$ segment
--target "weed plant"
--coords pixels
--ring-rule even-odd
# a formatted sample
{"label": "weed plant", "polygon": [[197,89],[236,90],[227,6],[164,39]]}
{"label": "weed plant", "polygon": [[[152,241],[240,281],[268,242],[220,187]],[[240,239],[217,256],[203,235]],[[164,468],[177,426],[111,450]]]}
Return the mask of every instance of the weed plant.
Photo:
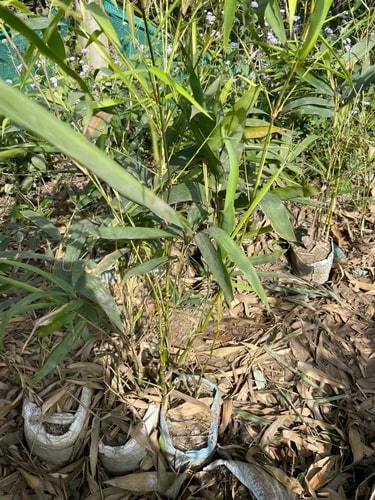
{"label": "weed plant", "polygon": [[[344,12],[330,0],[306,2],[268,0],[256,2],[158,2],[118,5],[129,33],[126,45],[98,2],[83,6],[99,25],[95,32],[86,32],[82,16],[74,11],[72,1],[56,4],[46,19],[36,15],[17,1],[0,1],[0,28],[8,42],[17,48],[12,35],[20,32],[30,43],[20,59],[18,83],[0,80],[2,128],[0,160],[8,191],[29,189],[30,182],[16,182],[13,167],[34,183],[47,174],[49,155],[59,154],[91,181],[79,200],[73,196],[76,206],[75,216],[66,219],[67,231],[62,236],[43,207],[22,209],[17,213],[41,231],[49,243],[46,252],[2,248],[0,268],[1,292],[9,296],[2,306],[1,338],[12,315],[41,311],[35,330],[43,338],[64,327],[65,334],[34,379],[36,384],[67,355],[79,338],[88,338],[93,322],[101,329],[114,329],[126,337],[123,314],[130,311],[120,311],[101,276],[115,267],[122,284],[135,276],[145,276],[160,314],[161,386],[166,390],[165,374],[168,368],[168,311],[172,304],[198,303],[204,325],[208,315],[220,309],[223,299],[230,305],[236,288],[254,291],[266,305],[268,297],[254,266],[279,258],[280,252],[247,256],[242,244],[267,230],[288,241],[296,239],[286,202],[308,203],[311,196],[323,186],[327,195],[320,200],[321,220],[325,221],[323,235],[327,235],[352,152],[354,126],[368,147],[372,139],[363,133],[373,122],[375,69],[371,51],[374,45],[374,14],[363,0]],[[179,285],[188,266],[193,267],[197,276],[206,281],[208,291],[204,297]],[[106,205],[86,218],[79,215],[84,198]],[[91,67],[87,52],[93,45],[106,62],[105,67]],[[75,41],[78,35],[86,39],[87,45],[76,51]],[[74,18],[74,24],[61,29],[62,21]],[[269,220],[265,230],[260,221],[259,212]],[[306,157],[311,168],[305,171]],[[136,28],[142,26],[142,38]]]}

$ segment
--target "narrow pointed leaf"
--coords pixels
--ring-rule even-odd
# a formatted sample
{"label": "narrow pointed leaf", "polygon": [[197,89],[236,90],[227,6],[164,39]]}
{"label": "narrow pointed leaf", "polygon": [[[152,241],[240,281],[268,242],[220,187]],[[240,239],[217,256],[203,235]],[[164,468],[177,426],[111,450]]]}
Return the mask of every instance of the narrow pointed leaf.
{"label": "narrow pointed leaf", "polygon": [[233,292],[230,277],[222,260],[218,254],[217,250],[211,242],[209,237],[204,233],[198,233],[195,238],[196,243],[213,277],[223,291],[226,302],[229,305],[233,299]]}
{"label": "narrow pointed leaf", "polygon": [[333,0],[320,0],[315,3],[315,7],[313,12],[308,21],[304,43],[300,49],[297,53],[297,60],[300,62],[304,60],[310,53],[313,49],[318,38],[330,8]]}
{"label": "narrow pointed leaf", "polygon": [[46,376],[54,369],[58,366],[61,361],[69,354],[75,345],[81,337],[85,330],[86,325],[84,321],[80,321],[74,328],[73,324],[70,331],[67,331],[62,340],[51,352],[47,358],[44,364],[37,373],[31,381],[32,385],[35,385],[39,382]]}
{"label": "narrow pointed leaf", "polygon": [[62,237],[60,233],[56,227],[45,217],[39,214],[32,210],[22,210],[20,213],[22,216],[30,220],[42,231],[47,235],[54,241],[59,242],[61,241]]}
{"label": "narrow pointed leaf", "polygon": [[267,305],[267,297],[265,291],[253,266],[248,257],[244,254],[242,250],[231,238],[226,232],[219,228],[215,227],[211,227],[206,231],[217,243],[244,275],[258,296],[262,299],[263,303]]}
{"label": "narrow pointed leaf", "polygon": [[76,287],[79,291],[81,295],[87,298],[99,306],[109,319],[113,325],[121,332],[123,332],[124,328],[117,305],[115,301],[100,279],[93,275],[87,272],[83,272],[77,282]]}
{"label": "narrow pointed leaf", "polygon": [[223,43],[225,48],[227,48],[229,41],[235,15],[237,3],[237,0],[224,0],[224,15],[223,38]]}
{"label": "narrow pointed leaf", "polygon": [[155,228],[135,227],[101,227],[90,229],[90,234],[99,238],[107,240],[141,240],[163,238],[171,238],[175,236],[173,234],[163,230]]}
{"label": "narrow pointed leaf", "polygon": [[272,226],[277,233],[283,238],[288,241],[295,241],[295,236],[294,231],[289,218],[289,214],[282,201],[275,195],[270,193],[266,193],[260,203],[260,206],[265,215],[268,217]]}

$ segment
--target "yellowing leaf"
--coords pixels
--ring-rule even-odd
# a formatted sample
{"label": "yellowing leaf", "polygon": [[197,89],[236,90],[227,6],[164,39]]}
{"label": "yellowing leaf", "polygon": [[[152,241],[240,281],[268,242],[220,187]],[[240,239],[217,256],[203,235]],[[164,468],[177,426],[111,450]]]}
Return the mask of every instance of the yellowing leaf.
{"label": "yellowing leaf", "polygon": [[252,126],[248,127],[244,127],[244,137],[247,139],[255,139],[262,138],[267,136],[269,132],[272,133],[278,133],[285,132],[285,129],[284,129],[280,127],[272,126],[271,128],[268,126]]}

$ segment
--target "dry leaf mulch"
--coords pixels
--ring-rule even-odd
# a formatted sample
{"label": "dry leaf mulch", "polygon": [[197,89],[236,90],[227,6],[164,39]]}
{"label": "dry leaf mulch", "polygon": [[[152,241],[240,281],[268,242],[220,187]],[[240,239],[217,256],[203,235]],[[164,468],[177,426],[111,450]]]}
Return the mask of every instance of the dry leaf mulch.
{"label": "dry leaf mulch", "polygon": [[[200,308],[171,311],[169,321],[169,370],[166,374],[167,380],[182,374],[200,374],[218,385],[222,396],[222,405],[218,444],[214,458],[230,458],[258,464],[303,498],[370,499],[373,489],[375,470],[375,307],[375,255],[374,212],[371,208],[361,237],[355,226],[358,213],[339,211],[333,233],[346,258],[337,259],[328,285],[318,286],[294,277],[265,280],[270,298],[270,306],[267,310],[252,293],[238,293],[231,307],[220,321],[212,321],[201,331]],[[71,355],[35,390],[30,388],[30,381],[48,352],[61,338],[62,332],[43,340],[29,336],[34,324],[33,318],[21,316],[12,319],[6,334],[0,364],[0,499],[63,499],[67,498],[110,499],[163,498],[159,493],[132,493],[113,485],[113,477],[103,469],[97,454],[98,433],[90,426],[74,462],[62,467],[50,466],[31,454],[23,437],[22,400],[25,393],[41,404],[45,415],[58,411],[75,410],[82,386],[90,387],[95,391],[90,414],[99,418],[101,435],[110,443],[118,443],[131,434],[134,424],[140,421],[149,401],[161,402],[157,376],[160,361],[155,348],[158,332],[152,321],[136,335],[136,345],[130,350],[127,338],[93,332],[90,341],[80,343]],[[225,470],[207,471],[200,470],[189,473],[175,498],[252,498],[239,482]],[[150,438],[150,454],[142,465],[142,478],[168,473],[168,466],[158,450],[158,436],[155,432]],[[179,410],[189,414],[189,405],[185,400]]]}

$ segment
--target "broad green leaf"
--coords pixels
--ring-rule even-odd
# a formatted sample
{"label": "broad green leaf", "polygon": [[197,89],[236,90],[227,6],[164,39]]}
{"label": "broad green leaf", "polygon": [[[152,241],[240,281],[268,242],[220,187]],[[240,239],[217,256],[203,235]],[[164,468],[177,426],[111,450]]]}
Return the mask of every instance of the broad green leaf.
{"label": "broad green leaf", "polygon": [[312,116],[313,115],[319,116],[325,118],[332,118],[334,115],[334,110],[318,106],[302,106],[297,108],[296,109],[297,113],[302,116],[304,115],[308,116],[308,115]]}
{"label": "broad green leaf", "polygon": [[56,227],[45,217],[39,214],[32,210],[23,210],[19,212],[22,216],[28,219],[47,235],[55,242],[60,242],[62,238],[60,233]]}
{"label": "broad green leaf", "polygon": [[372,52],[375,45],[375,34],[371,34],[367,37],[359,41],[351,47],[350,51],[346,52],[341,56],[341,60],[347,70],[353,69],[356,64],[362,64],[369,60],[370,60],[370,55]]}
{"label": "broad green leaf", "polygon": [[217,250],[211,242],[207,234],[201,232],[196,235],[195,240],[198,247],[214,279],[218,284],[224,293],[224,297],[228,305],[233,301],[233,292],[230,277],[224,263],[218,254]]}
{"label": "broad green leaf", "polygon": [[100,307],[101,309],[107,316],[111,322],[121,333],[125,330],[119,313],[118,307],[113,298],[100,279],[93,275],[87,272],[83,272],[77,282],[76,290],[79,290],[80,295],[86,297]]}
{"label": "broad green leaf", "polygon": [[38,371],[31,381],[31,385],[36,385],[53,370],[57,367],[62,360],[71,352],[75,345],[81,337],[85,330],[86,325],[84,321],[82,320],[75,325],[66,325],[68,330],[65,334],[62,341],[51,351],[44,364]]}
{"label": "broad green leaf", "polygon": [[102,239],[111,240],[141,240],[163,238],[171,238],[175,236],[173,234],[163,230],[155,228],[133,227],[100,227],[96,228],[91,228],[89,232],[92,235]]}
{"label": "broad green leaf", "polygon": [[333,107],[333,103],[332,100],[311,96],[309,97],[305,97],[292,100],[287,103],[283,108],[283,113],[296,108],[306,106],[320,106],[329,109]]}
{"label": "broad green leaf", "polygon": [[205,188],[203,185],[195,182],[188,181],[183,183],[172,185],[170,190],[165,196],[166,200],[171,205],[179,203],[188,201],[192,201],[196,203],[203,203],[205,196]]}
{"label": "broad green leaf", "polygon": [[375,82],[375,65],[372,65],[363,73],[359,76],[355,78],[353,82],[354,84],[347,95],[348,96],[344,96],[344,104],[348,104],[352,99],[357,97],[359,92],[366,90],[371,85]]}
{"label": "broad green leaf", "polygon": [[62,328],[65,324],[66,325],[70,324],[76,315],[76,311],[82,306],[82,302],[79,300],[75,300],[66,303],[57,309],[48,313],[38,320],[38,325],[37,332],[38,336],[43,337],[55,332]]}
{"label": "broad green leaf", "polygon": [[155,258],[148,261],[135,266],[130,269],[126,272],[124,276],[124,280],[126,280],[132,276],[140,276],[159,269],[167,263],[171,259],[167,256]]}
{"label": "broad green leaf", "polygon": [[[65,73],[73,78],[80,86],[84,92],[90,93],[89,89],[83,79],[62,60],[49,48],[37,34],[26,25],[23,21],[7,8],[0,4],[0,18],[8,25],[23,36],[44,55],[56,63]],[[0,85],[0,92],[3,98],[3,92]]]}
{"label": "broad green leaf", "polygon": [[335,94],[335,90],[330,87],[325,81],[317,77],[310,72],[310,68],[307,70],[302,64],[298,64],[297,69],[296,68],[297,73],[302,79],[308,83],[314,88],[321,94],[325,94],[333,97]]}
{"label": "broad green leaf", "polygon": [[265,215],[267,216],[271,224],[274,229],[279,235],[281,237],[288,241],[294,241],[296,240],[293,228],[290,221],[289,216],[289,212],[285,207],[282,201],[275,195],[270,193],[266,193],[263,197],[260,203],[260,206]]}
{"label": "broad green leaf", "polygon": [[159,68],[155,67],[151,67],[150,72],[156,76],[160,80],[171,88],[175,93],[180,95],[190,102],[197,110],[205,115],[210,118],[208,113],[189,93],[189,92],[166,73]]}
{"label": "broad green leaf", "polygon": [[224,139],[227,139],[243,131],[249,111],[254,105],[259,94],[260,88],[257,86],[252,86],[238,99],[236,101],[233,106],[229,109],[216,128],[212,130],[212,133],[204,135],[206,140],[208,138],[207,144],[215,151],[218,151],[222,146]]}
{"label": "broad green leaf", "polygon": [[237,4],[237,0],[224,0],[224,9],[223,42],[224,48],[227,48],[229,42],[236,10]]}
{"label": "broad green leaf", "polygon": [[248,257],[244,254],[242,250],[231,238],[225,231],[217,227],[211,227],[206,231],[217,243],[244,275],[256,293],[261,299],[266,306],[268,303],[266,293],[252,264]]}
{"label": "broad green leaf", "polygon": [[68,124],[60,122],[57,118],[47,111],[41,106],[32,101],[17,90],[8,85],[0,79],[0,113],[8,117],[16,123],[21,125],[42,137],[59,150],[73,159],[96,175],[129,200],[147,207],[161,218],[175,225],[190,234],[190,229],[185,218],[143,185],[105,153],[85,139],[82,135],[74,131]]}
{"label": "broad green leaf", "polygon": [[318,38],[322,28],[325,21],[333,0],[320,0],[315,2],[314,10],[309,19],[307,25],[305,29],[304,38],[304,42],[302,46],[297,53],[297,62],[303,62],[313,49]]}

